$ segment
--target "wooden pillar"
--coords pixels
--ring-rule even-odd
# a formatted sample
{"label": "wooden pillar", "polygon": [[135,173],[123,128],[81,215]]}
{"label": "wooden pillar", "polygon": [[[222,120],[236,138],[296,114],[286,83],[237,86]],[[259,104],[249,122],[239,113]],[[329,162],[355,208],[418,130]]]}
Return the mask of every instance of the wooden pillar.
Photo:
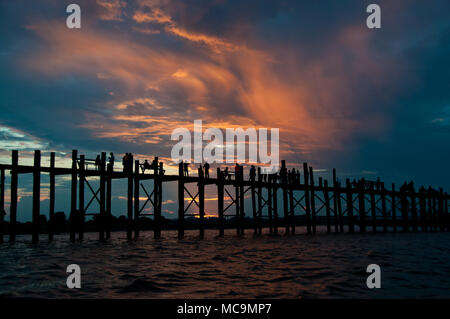
{"label": "wooden pillar", "polygon": [[439,225],[439,229],[440,231],[444,231],[445,230],[444,215],[444,196],[443,191],[444,190],[440,189],[438,197],[438,213]]}
{"label": "wooden pillar", "polygon": [[417,215],[416,198],[415,189],[412,187],[410,191],[411,210],[412,212],[412,228],[414,232],[417,232],[418,230],[418,220]]}
{"label": "wooden pillar", "polygon": [[[200,239],[204,239],[204,217],[205,213],[204,206],[204,201],[205,197],[204,190],[205,186],[204,181],[204,175],[202,174],[199,178],[198,188],[199,198],[199,213],[200,217],[199,230],[199,235]],[[239,210],[236,211],[239,213]]]}
{"label": "wooden pillar", "polygon": [[351,184],[349,179],[346,179],[346,194],[347,196],[346,201],[347,213],[349,229],[349,233],[354,233],[354,229],[353,210],[353,200],[352,189]]}
{"label": "wooden pillar", "polygon": [[269,229],[269,233],[272,234],[273,234],[273,226],[272,205],[272,192],[270,182],[268,186],[267,187],[268,198],[267,196],[268,204],[268,211]]}
{"label": "wooden pillar", "polygon": [[372,224],[372,230],[373,232],[377,232],[377,228],[376,211],[376,207],[375,194],[375,190],[373,186],[374,185],[371,185],[370,190],[370,202],[371,206]]}
{"label": "wooden pillar", "polygon": [[287,170],[285,160],[281,160],[281,170],[280,175],[282,184],[283,198],[283,210],[284,216],[285,230],[285,234],[288,235],[289,233],[289,218],[288,197],[288,191],[287,174]]}
{"label": "wooden pillar", "polygon": [[[224,176],[220,170],[220,168],[217,168],[217,173],[218,185],[217,183],[218,191],[218,203],[219,231],[219,236],[224,236],[224,180]],[[255,228],[255,234],[256,232],[256,217],[254,212]],[[252,195],[253,193],[254,195],[254,189],[253,191]]]}
{"label": "wooden pillar", "polygon": [[310,201],[311,213],[311,217],[312,229],[313,233],[316,233],[316,216],[315,197],[315,189],[313,172],[313,168],[311,167],[309,167],[310,187],[309,185],[310,193]]}
{"label": "wooden pillar", "polygon": [[391,201],[392,220],[393,231],[396,232],[397,230],[396,211],[396,194],[395,185],[393,182],[392,186]]}
{"label": "wooden pillar", "polygon": [[106,180],[106,239],[110,239],[111,234],[112,212],[112,182],[113,166],[111,165],[107,165]]}
{"label": "wooden pillar", "polygon": [[106,153],[102,151],[101,155],[100,176],[100,220],[99,218],[100,223],[99,240],[103,240],[105,239],[105,235],[106,207],[105,205],[106,201]]}
{"label": "wooden pillar", "polygon": [[241,220],[240,215],[240,195],[239,186],[238,177],[239,176],[235,175],[235,185],[234,183],[235,191],[235,210],[236,228],[236,232],[238,236],[241,234],[240,229],[241,225],[240,224]]}
{"label": "wooden pillar", "polygon": [[50,242],[53,241],[54,235],[54,230],[55,222],[54,218],[55,208],[55,152],[51,152],[50,155],[50,159],[49,188],[49,211],[48,234],[48,238]]}
{"label": "wooden pillar", "polygon": [[159,203],[160,190],[159,187],[160,186],[159,179],[159,174],[158,172],[159,168],[159,164],[158,157],[155,157],[154,164],[154,189],[153,194],[154,194],[153,198],[154,214],[154,236],[155,240],[160,238],[161,228],[160,224]]}
{"label": "wooden pillar", "polygon": [[340,202],[340,197],[338,187],[336,172],[336,169],[333,169],[333,192],[334,190],[333,199],[333,207],[334,217],[335,233],[337,233],[339,231],[338,226],[338,202]]}
{"label": "wooden pillar", "polygon": [[311,234],[311,213],[310,208],[311,210],[310,201],[309,178],[308,165],[307,163],[303,163],[304,179],[304,190],[305,206],[306,224],[307,230],[307,234]]}
{"label": "wooden pillar", "polygon": [[4,201],[5,199],[5,173],[4,169],[1,169],[0,172],[0,243],[3,243],[4,229],[4,228],[5,205]]}
{"label": "wooden pillar", "polygon": [[77,150],[73,150],[72,153],[72,158],[71,181],[71,205],[69,221],[70,225],[69,227],[70,229],[70,238],[71,242],[75,242],[75,235],[77,208],[77,159],[78,155]]}
{"label": "wooden pillar", "polygon": [[159,224],[158,232],[159,230],[159,235],[160,237],[162,226],[162,205],[163,189],[162,184],[163,186],[163,174],[164,170],[163,166],[163,162],[159,162],[159,173],[158,184],[159,182],[158,189],[158,215],[159,221],[158,226]]}
{"label": "wooden pillar", "polygon": [[16,237],[16,218],[17,214],[18,186],[18,151],[13,149],[12,154],[12,158],[11,181],[11,186],[10,184],[11,192],[10,215],[10,223],[9,228],[10,238],[10,242],[14,242]]}
{"label": "wooden pillar", "polygon": [[244,194],[243,173],[243,166],[241,166],[240,174],[239,179],[239,189],[240,193],[239,197],[240,201],[240,235],[244,235],[245,225],[245,204],[244,200],[245,200]]}
{"label": "wooden pillar", "polygon": [[[184,216],[185,212],[184,197],[184,172],[183,161],[180,161],[178,169],[178,202],[178,238],[180,239],[184,237]],[[222,215],[223,213],[223,189],[222,192],[222,197],[221,199],[219,188],[220,188],[218,183],[218,191],[219,213],[219,229],[222,221],[221,218],[220,206],[220,202],[222,202]],[[218,177],[219,179],[219,174]]]}
{"label": "wooden pillar", "polygon": [[445,217],[446,215],[445,219],[446,223],[447,231],[450,231],[450,218],[448,208],[448,202],[449,196],[446,192],[445,194],[445,201],[444,203]]}
{"label": "wooden pillar", "polygon": [[422,188],[421,188],[418,193],[419,202],[420,220],[421,229],[422,231],[427,232],[426,215],[426,205],[424,193]]}
{"label": "wooden pillar", "polygon": [[140,193],[140,187],[139,171],[140,167],[139,164],[139,160],[135,160],[134,163],[134,216],[134,226],[135,238],[139,238],[140,232],[140,203],[139,199]]}
{"label": "wooden pillar", "polygon": [[359,211],[359,217],[360,221],[359,225],[360,229],[360,232],[365,233],[366,231],[366,218],[365,197],[365,182],[364,177],[361,181],[360,185],[358,187],[358,191]]}
{"label": "wooden pillar", "polygon": [[35,150],[34,155],[33,178],[33,195],[32,202],[33,200],[32,217],[32,242],[36,244],[39,240],[40,216],[40,180],[41,158],[41,153],[39,150]]}
{"label": "wooden pillar", "polygon": [[79,208],[77,216],[79,232],[79,241],[83,240],[84,234],[85,211],[85,192],[84,188],[85,184],[85,157],[84,155],[80,155],[79,168],[79,186],[78,184],[79,190],[78,196],[79,204],[78,202]]}
{"label": "wooden pillar", "polygon": [[262,180],[261,169],[259,166],[257,170],[258,180],[258,193],[257,191],[258,199],[258,234],[261,235],[262,233]]}
{"label": "wooden pillar", "polygon": [[402,230],[403,232],[407,232],[409,231],[408,218],[408,203],[407,199],[406,190],[403,188],[401,188],[400,193],[401,206],[402,220]]}
{"label": "wooden pillar", "polygon": [[433,211],[432,196],[431,192],[428,190],[426,194],[426,200],[428,203],[428,209],[427,216],[428,214],[427,222],[429,230],[432,231],[434,230],[433,219]]}
{"label": "wooden pillar", "polygon": [[[132,239],[133,227],[133,178],[132,165],[125,163],[126,167],[124,171],[126,172],[127,176],[127,240],[131,240]],[[129,163],[133,163],[133,156],[131,155],[130,154]]]}
{"label": "wooden pillar", "polygon": [[387,217],[386,198],[386,193],[384,185],[384,183],[381,183],[381,199],[382,211],[383,227],[383,231],[386,232],[388,231],[387,224]]}
{"label": "wooden pillar", "polygon": [[324,196],[326,213],[326,217],[327,233],[331,233],[331,228],[330,209],[330,201],[329,197],[328,180],[324,180],[324,185],[323,192]]}
{"label": "wooden pillar", "polygon": [[273,189],[273,202],[274,220],[274,234],[277,235],[278,235],[278,206],[277,204],[278,200],[277,195],[278,191],[278,187],[275,185]]}
{"label": "wooden pillar", "polygon": [[294,192],[293,188],[294,186],[292,184],[288,186],[289,188],[288,194],[289,196],[289,223],[291,227],[291,233],[294,234],[295,234],[295,218],[294,199]]}
{"label": "wooden pillar", "polygon": [[[250,180],[251,184],[251,193],[252,207],[253,219],[254,231],[254,235],[257,235],[258,233],[257,211],[256,204],[256,195],[255,184],[255,180],[254,178]],[[219,168],[218,171],[218,175],[220,171],[220,169]]]}

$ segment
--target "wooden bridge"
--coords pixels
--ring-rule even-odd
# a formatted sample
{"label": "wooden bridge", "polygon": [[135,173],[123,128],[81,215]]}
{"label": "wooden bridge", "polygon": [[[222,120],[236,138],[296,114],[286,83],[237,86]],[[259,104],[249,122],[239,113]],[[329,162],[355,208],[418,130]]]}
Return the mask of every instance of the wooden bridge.
{"label": "wooden bridge", "polygon": [[[245,227],[244,195],[250,191],[252,228],[255,235],[261,235],[264,224],[268,226],[271,234],[278,234],[280,227],[285,229],[284,234],[294,234],[300,224],[305,225],[308,234],[314,233],[321,220],[328,233],[346,231],[350,233],[371,231],[375,232],[446,231],[450,231],[450,218],[448,210],[449,195],[442,190],[420,187],[417,191],[412,184],[403,186],[397,190],[393,184],[388,190],[382,182],[368,182],[363,179],[352,183],[348,178],[343,186],[339,181],[334,168],[332,183],[320,178],[315,182],[313,168],[303,163],[303,184],[299,179],[290,178],[284,160],[277,178],[264,177],[259,168],[255,176],[246,181],[243,174],[237,174],[232,181],[218,167],[216,179],[200,175],[195,177],[184,176],[183,163],[179,164],[178,175],[164,175],[163,163],[155,159],[148,174],[141,170],[141,163],[131,157],[129,161],[130,165],[120,172],[114,170],[112,165],[107,165],[106,153],[102,153],[96,169],[89,169],[84,155],[79,156],[77,150],[72,151],[72,168],[59,168],[55,166],[55,153],[50,153],[50,167],[41,166],[41,151],[35,150],[33,166],[19,165],[18,151],[12,151],[12,164],[0,164],[0,243],[4,240],[5,192],[5,171],[10,169],[11,175],[9,242],[15,241],[18,197],[18,174],[33,174],[32,217],[32,242],[38,242],[40,231],[40,203],[41,173],[48,173],[50,178],[48,224],[48,239],[53,241],[55,221],[55,177],[59,175],[71,175],[70,216],[70,240],[83,239],[85,219],[87,210],[94,200],[98,202],[100,207],[98,215],[100,240],[109,239],[111,230],[111,199],[112,181],[116,179],[127,179],[127,239],[139,237],[140,217],[153,216],[153,230],[155,239],[161,237],[161,214],[163,186],[165,182],[178,181],[178,237],[184,237],[185,217],[193,216],[197,218],[200,239],[204,236],[205,218],[205,185],[217,186],[218,235],[224,236],[224,219],[230,216],[234,217],[237,235],[243,235]],[[95,191],[86,177],[99,177],[99,188]],[[140,181],[153,180],[153,188],[150,193]],[[187,188],[187,184],[196,184],[197,191],[194,196]],[[86,205],[85,190],[86,185],[93,195]],[[198,207],[198,214],[187,214],[193,203]],[[150,202],[153,213],[144,213],[144,209]],[[147,199],[142,205],[140,201],[141,188]],[[185,206],[185,193],[191,198],[189,204]],[[232,200],[225,208],[225,194]],[[278,203],[280,191],[282,203]],[[235,213],[226,213],[233,208]]]}

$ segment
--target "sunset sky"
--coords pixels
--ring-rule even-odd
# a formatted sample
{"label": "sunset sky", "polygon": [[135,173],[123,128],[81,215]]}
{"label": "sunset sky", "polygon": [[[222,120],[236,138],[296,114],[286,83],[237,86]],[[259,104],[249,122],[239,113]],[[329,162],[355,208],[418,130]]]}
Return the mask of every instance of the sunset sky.
{"label": "sunset sky", "polygon": [[[10,163],[10,149],[20,149],[21,163],[26,163],[34,149],[43,149],[45,166],[49,151],[55,151],[62,166],[73,148],[94,157],[100,151],[114,152],[118,161],[124,152],[132,152],[142,159],[158,156],[168,160],[174,142],[169,139],[172,130],[179,127],[193,128],[193,120],[202,119],[205,127],[263,127],[280,129],[280,155],[292,166],[307,161],[326,178],[335,166],[341,178],[379,177],[389,183],[413,179],[418,184],[441,186],[450,191],[450,2],[446,0],[420,1],[409,0],[383,1],[310,1],[220,0],[198,1],[142,0],[74,0],[0,1],[0,163]],[[382,28],[371,30],[366,27],[366,6],[371,3],[379,3],[382,10]],[[80,4],[82,14],[82,29],[66,28],[66,6],[71,3]],[[31,202],[29,177],[22,177],[19,216],[27,216]],[[175,194],[166,197],[165,213],[176,212]],[[114,199],[117,214],[121,212],[125,194],[118,189]],[[66,210],[66,202],[60,199],[59,209]],[[67,180],[62,179],[59,186],[66,187]]]}

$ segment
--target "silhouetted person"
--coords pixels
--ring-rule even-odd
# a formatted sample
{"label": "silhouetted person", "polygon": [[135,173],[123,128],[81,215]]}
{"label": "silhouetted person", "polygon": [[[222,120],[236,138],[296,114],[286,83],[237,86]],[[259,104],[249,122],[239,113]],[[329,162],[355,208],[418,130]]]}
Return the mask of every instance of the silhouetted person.
{"label": "silhouetted person", "polygon": [[149,160],[145,160],[143,164],[143,171],[146,172],[144,171],[148,169],[149,171],[152,167],[148,161]]}
{"label": "silhouetted person", "polygon": [[199,165],[198,172],[198,176],[199,178],[203,178],[204,175],[202,165]]}
{"label": "silhouetted person", "polygon": [[224,175],[226,179],[228,176],[228,180],[231,180],[231,173],[230,175],[229,170],[227,166],[224,171]]}
{"label": "silhouetted person", "polygon": [[256,175],[256,169],[254,165],[251,165],[251,166],[249,174],[250,179],[252,182],[255,181]]}
{"label": "silhouetted person", "polygon": [[101,165],[101,160],[100,155],[97,155],[96,159],[95,160],[95,164],[96,170],[99,170]]}
{"label": "silhouetted person", "polygon": [[110,152],[110,155],[108,159],[109,163],[108,164],[108,170],[112,171],[113,170],[115,158],[113,152]]}
{"label": "silhouetted person", "polygon": [[209,178],[210,177],[209,174],[209,170],[210,166],[208,162],[205,162],[204,167],[205,174],[205,178]]}
{"label": "silhouetted person", "polygon": [[183,162],[183,166],[184,176],[188,177],[189,175],[189,171],[188,166],[189,168],[189,163],[187,162]]}
{"label": "silhouetted person", "polygon": [[378,192],[381,188],[381,184],[379,176],[376,181],[376,189]]}
{"label": "silhouetted person", "polygon": [[159,164],[159,175],[162,176],[164,175],[165,171],[163,168],[163,164],[161,161]]}

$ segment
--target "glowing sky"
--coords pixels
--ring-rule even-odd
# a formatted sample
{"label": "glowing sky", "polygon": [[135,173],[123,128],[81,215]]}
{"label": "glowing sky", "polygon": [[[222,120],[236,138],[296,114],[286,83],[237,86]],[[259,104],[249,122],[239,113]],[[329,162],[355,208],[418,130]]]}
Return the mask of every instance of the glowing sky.
{"label": "glowing sky", "polygon": [[[206,127],[280,127],[280,156],[293,165],[307,161],[327,174],[335,166],[343,177],[380,177],[388,182],[400,182],[406,179],[450,188],[449,158],[450,154],[450,2],[446,0],[420,1],[376,1],[382,7],[382,29],[370,31],[365,25],[367,5],[373,1],[266,1],[262,0],[230,1],[107,0],[75,1],[46,0],[38,1],[0,1],[0,137],[0,161],[8,164],[10,149],[21,149],[25,159],[34,148],[56,151],[62,156],[74,148],[90,154],[113,151],[119,156],[125,152],[133,152],[143,158],[158,155],[163,158],[169,157],[171,148],[170,133],[176,127],[192,127],[194,119],[202,119]],[[66,29],[66,5],[78,2],[82,11],[82,29]]]}

